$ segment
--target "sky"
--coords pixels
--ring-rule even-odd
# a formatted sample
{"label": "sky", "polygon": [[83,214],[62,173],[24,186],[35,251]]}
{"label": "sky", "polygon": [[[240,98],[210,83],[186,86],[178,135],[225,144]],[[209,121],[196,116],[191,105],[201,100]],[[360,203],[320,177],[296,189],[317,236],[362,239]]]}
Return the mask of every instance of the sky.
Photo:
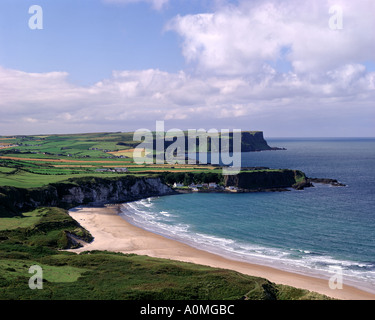
{"label": "sky", "polygon": [[[144,128],[154,131],[156,121],[165,121],[165,129],[225,129],[262,130],[266,137],[375,137],[375,1],[371,0],[282,0],[70,0],[0,0],[0,135],[8,135],[132,131]],[[38,5],[38,11],[29,9],[34,5]]]}

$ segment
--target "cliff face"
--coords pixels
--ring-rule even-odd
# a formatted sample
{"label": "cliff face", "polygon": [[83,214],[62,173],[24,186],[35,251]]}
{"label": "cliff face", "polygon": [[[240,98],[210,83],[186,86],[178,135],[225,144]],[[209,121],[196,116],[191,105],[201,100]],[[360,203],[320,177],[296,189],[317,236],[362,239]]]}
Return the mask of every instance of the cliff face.
{"label": "cliff face", "polygon": [[101,205],[109,202],[113,203],[131,201],[146,197],[173,194],[173,190],[162,182],[159,178],[137,178],[129,176],[115,179],[89,178],[71,179],[63,183],[54,183],[41,188],[29,189],[25,189],[10,187],[0,187],[0,216],[12,215],[31,210],[39,206],[55,206],[65,208],[69,208],[80,205],[87,204]]}
{"label": "cliff face", "polygon": [[[259,151],[266,150],[279,149],[277,148],[272,148],[268,145],[266,140],[264,138],[262,131],[253,131],[255,132],[247,131],[241,131],[241,151],[244,152]],[[208,151],[220,152],[221,148],[221,144],[219,145],[219,149],[215,148],[211,145],[211,139],[209,136],[208,140]],[[185,152],[192,152],[195,150],[189,150],[189,142],[188,137],[189,136],[185,135]],[[167,148],[175,142],[175,140],[171,141],[165,141],[164,144],[165,149]],[[232,152],[233,150],[233,145],[232,140],[229,144],[229,151]],[[231,131],[229,134],[229,140],[233,139],[233,134]],[[154,139],[154,148],[156,148],[156,142]],[[199,147],[199,140],[196,142]]]}
{"label": "cliff face", "polygon": [[241,135],[241,146],[242,152],[258,151],[265,150],[270,150],[272,149],[267,143],[263,136],[263,132],[259,131],[260,132],[242,132]]}
{"label": "cliff face", "polygon": [[260,171],[242,172],[236,175],[232,175],[224,176],[224,180],[225,186],[234,186],[243,189],[254,190],[265,189],[288,188],[292,187],[300,190],[299,186],[307,187],[306,180],[307,179],[304,173],[298,170],[294,170],[284,169],[286,170],[274,171]]}
{"label": "cliff face", "polygon": [[[35,209],[40,206],[51,206],[64,208],[68,209],[76,206],[89,204],[100,205],[107,203],[118,203],[136,200],[147,197],[172,194],[177,193],[164,183],[161,178],[155,177],[149,178],[143,177],[125,176],[118,178],[77,178],[58,183],[53,183],[41,188],[28,189],[11,187],[0,187],[0,216],[11,216]],[[269,170],[265,170],[242,172],[237,175],[228,175],[223,177],[225,186],[234,186],[243,189],[261,191],[268,189],[287,188],[292,187],[298,189],[311,186],[311,184],[302,171],[285,169],[275,171]]]}

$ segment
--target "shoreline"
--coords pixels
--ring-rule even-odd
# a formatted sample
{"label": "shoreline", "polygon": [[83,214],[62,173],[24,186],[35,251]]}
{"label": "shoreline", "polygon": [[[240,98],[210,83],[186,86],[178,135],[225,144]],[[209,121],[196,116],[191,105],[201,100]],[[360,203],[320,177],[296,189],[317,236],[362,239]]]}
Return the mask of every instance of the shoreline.
{"label": "shoreline", "polygon": [[69,210],[70,216],[91,233],[94,239],[91,243],[85,244],[81,248],[67,250],[78,253],[86,251],[99,250],[146,255],[151,257],[182,261],[219,268],[232,270],[249,275],[264,278],[274,283],[287,285],[320,293],[333,298],[345,300],[375,300],[375,294],[344,284],[341,290],[333,290],[329,288],[328,279],[317,278],[281,270],[274,268],[240,261],[232,260],[228,258],[192,247],[184,243],[161,236],[133,225],[119,215],[120,210],[120,206],[115,206],[97,207],[79,207]]}

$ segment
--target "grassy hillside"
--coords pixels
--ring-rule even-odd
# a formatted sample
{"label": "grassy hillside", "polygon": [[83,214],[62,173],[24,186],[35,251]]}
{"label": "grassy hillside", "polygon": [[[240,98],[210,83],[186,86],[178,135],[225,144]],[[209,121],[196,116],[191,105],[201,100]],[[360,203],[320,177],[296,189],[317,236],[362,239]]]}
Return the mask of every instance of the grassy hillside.
{"label": "grassy hillside", "polygon": [[[118,133],[98,133],[76,134],[33,136],[24,136],[0,137],[0,142],[1,152],[12,154],[15,150],[17,154],[22,153],[35,154],[60,157],[67,156],[78,158],[82,158],[89,157],[98,159],[112,157],[114,152],[130,150],[137,146],[142,142],[133,140],[134,133],[130,132],[126,133],[116,132]],[[263,137],[263,133],[259,131],[243,131],[241,139],[243,151],[267,150],[270,149]],[[165,141],[165,149],[173,142]],[[188,152],[188,141],[186,138],[185,149]],[[211,140],[208,138],[208,150],[210,150]]]}
{"label": "grassy hillside", "polygon": [[[204,266],[142,256],[103,252],[95,252],[78,254],[58,250],[72,245],[67,234],[73,233],[87,240],[92,239],[87,231],[81,228],[62,208],[39,208],[38,210],[25,214],[20,218],[0,218],[0,223],[3,227],[0,231],[0,299],[67,299],[105,299],[148,299],[153,300],[176,299],[180,300],[189,299],[232,299],[273,300],[326,299],[326,297],[315,293],[272,283],[264,279],[245,275],[232,271],[212,268]],[[40,265],[43,270],[43,290],[30,290],[27,284],[31,276],[28,272],[31,265]]]}

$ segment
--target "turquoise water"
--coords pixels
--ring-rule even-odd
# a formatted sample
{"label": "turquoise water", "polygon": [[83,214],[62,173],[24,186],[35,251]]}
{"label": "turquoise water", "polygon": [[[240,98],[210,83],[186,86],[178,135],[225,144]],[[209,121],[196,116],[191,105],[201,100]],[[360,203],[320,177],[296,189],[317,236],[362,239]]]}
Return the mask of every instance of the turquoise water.
{"label": "turquoise water", "polygon": [[276,140],[268,139],[269,145],[288,148],[284,151],[269,151],[243,154],[242,166],[267,166],[273,168],[289,168],[302,170],[310,177],[333,178],[345,183],[348,187],[334,187],[318,184],[303,191],[292,190],[288,192],[238,194],[211,194],[197,193],[146,199],[131,203],[124,212],[125,218],[134,224],[146,229],[209,251],[239,260],[273,266],[283,269],[306,274],[328,277],[333,275],[333,267],[340,267],[344,276],[343,281],[375,292],[375,139],[280,139]]}

